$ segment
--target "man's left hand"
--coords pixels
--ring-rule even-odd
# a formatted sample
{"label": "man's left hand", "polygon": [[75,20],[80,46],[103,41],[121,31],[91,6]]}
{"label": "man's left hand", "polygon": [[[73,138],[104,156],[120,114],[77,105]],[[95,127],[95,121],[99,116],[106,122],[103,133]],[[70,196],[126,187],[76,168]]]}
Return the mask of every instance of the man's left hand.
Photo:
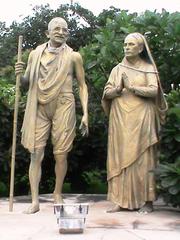
{"label": "man's left hand", "polygon": [[81,130],[82,137],[83,136],[88,136],[89,132],[88,125],[88,116],[84,115],[83,115],[79,129]]}

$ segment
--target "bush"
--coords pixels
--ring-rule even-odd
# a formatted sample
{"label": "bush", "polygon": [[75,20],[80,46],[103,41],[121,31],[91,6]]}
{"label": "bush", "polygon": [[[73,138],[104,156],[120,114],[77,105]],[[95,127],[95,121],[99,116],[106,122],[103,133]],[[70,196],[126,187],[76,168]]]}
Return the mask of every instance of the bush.
{"label": "bush", "polygon": [[159,165],[156,170],[156,175],[157,173],[160,184],[160,191],[161,195],[166,203],[172,204],[173,207],[180,207],[180,156],[176,161],[175,163],[169,163],[159,164]]}
{"label": "bush", "polygon": [[165,125],[162,130],[161,152],[160,159],[160,163],[156,170],[156,172],[159,184],[160,195],[162,195],[166,203],[169,203],[176,207],[180,207],[180,150],[179,146],[180,140],[180,90],[176,89],[178,90],[173,90],[168,94],[167,99],[169,106],[169,110],[167,116],[167,120]]}
{"label": "bush", "polygon": [[103,194],[107,193],[107,186],[106,175],[106,171],[102,170],[102,171],[97,170],[94,170],[90,171],[84,171],[82,175],[86,183],[86,193],[94,193]]}

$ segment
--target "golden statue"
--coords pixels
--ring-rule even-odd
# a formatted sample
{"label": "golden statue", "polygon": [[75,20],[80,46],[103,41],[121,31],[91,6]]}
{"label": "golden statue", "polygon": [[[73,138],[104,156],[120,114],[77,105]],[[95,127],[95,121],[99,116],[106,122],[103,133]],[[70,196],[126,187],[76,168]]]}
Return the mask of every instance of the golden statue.
{"label": "golden statue", "polygon": [[[85,81],[82,57],[78,52],[74,52],[66,43],[68,36],[68,27],[66,21],[59,17],[53,19],[49,22],[46,34],[49,39],[49,41],[39,46],[30,53],[26,70],[24,75],[21,79],[23,84],[28,83],[29,87],[28,95],[22,130],[22,143],[24,147],[28,149],[31,154],[31,159],[29,171],[29,175],[32,198],[32,205],[28,208],[27,213],[34,213],[39,211],[39,184],[41,176],[41,165],[44,155],[44,149],[50,133],[52,140],[54,157],[56,162],[55,167],[56,180],[54,192],[54,203],[63,203],[61,194],[63,182],[67,171],[67,156],[72,147],[73,142],[75,135],[76,116],[75,115],[75,104],[72,86],[72,82],[74,77],[74,73],[79,85],[79,93],[83,111],[83,115],[80,127],[83,136],[88,134],[88,93]],[[22,73],[24,64],[21,62],[17,62],[15,66],[16,74]]]}
{"label": "golden statue", "polygon": [[124,209],[128,209],[132,210],[137,209],[141,212],[149,212],[153,211],[153,202],[156,198],[155,189],[155,182],[153,170],[156,166],[157,158],[157,144],[159,140],[160,125],[164,122],[167,109],[167,104],[164,97],[157,70],[146,40],[140,33],[131,33],[125,38],[124,45],[124,51],[125,55],[121,63],[120,63],[112,69],[109,79],[105,86],[103,96],[102,102],[105,112],[109,117],[108,142],[107,170],[108,190],[108,200],[114,203],[114,206],[106,212],[115,212]]}

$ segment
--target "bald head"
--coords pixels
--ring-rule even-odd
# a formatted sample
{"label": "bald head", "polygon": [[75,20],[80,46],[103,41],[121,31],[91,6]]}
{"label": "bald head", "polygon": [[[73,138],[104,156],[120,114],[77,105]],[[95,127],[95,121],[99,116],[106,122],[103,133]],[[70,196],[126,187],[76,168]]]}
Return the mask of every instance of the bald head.
{"label": "bald head", "polygon": [[64,28],[68,29],[68,27],[67,23],[63,18],[59,17],[56,17],[54,18],[49,22],[48,27],[48,31],[50,31],[54,26],[59,25]]}
{"label": "bald head", "polygon": [[68,35],[68,27],[67,23],[64,19],[60,17],[56,17],[51,20],[48,25],[48,30],[46,32],[46,36],[49,38],[51,46],[55,47],[59,47],[67,41]]}

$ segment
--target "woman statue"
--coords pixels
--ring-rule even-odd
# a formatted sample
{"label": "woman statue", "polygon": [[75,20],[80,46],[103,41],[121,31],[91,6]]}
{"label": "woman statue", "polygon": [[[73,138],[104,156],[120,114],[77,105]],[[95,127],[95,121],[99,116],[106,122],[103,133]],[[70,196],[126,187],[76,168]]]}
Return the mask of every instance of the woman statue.
{"label": "woman statue", "polygon": [[107,170],[108,190],[108,200],[114,203],[114,206],[106,212],[116,212],[122,209],[128,209],[132,210],[139,209],[140,212],[153,212],[153,202],[156,198],[155,191],[155,182],[153,170],[155,168],[157,160],[157,144],[159,141],[159,136],[160,126],[164,121],[167,108],[167,104],[164,97],[157,70],[146,40],[140,33],[131,33],[125,38],[124,45],[124,57],[121,63],[120,63],[112,69],[109,79],[105,86],[102,102],[105,112],[109,117],[108,142]]}

